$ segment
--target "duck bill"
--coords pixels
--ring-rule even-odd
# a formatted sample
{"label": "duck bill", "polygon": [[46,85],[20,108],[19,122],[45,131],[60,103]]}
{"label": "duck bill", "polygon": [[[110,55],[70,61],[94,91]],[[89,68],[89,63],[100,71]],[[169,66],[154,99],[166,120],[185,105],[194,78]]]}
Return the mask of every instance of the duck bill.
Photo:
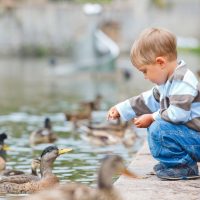
{"label": "duck bill", "polygon": [[8,145],[4,144],[2,148],[4,151],[10,150],[10,147]]}
{"label": "duck bill", "polygon": [[61,155],[69,152],[73,150],[70,148],[65,148],[63,149],[59,149],[59,153],[57,154]]}
{"label": "duck bill", "polygon": [[126,168],[122,170],[122,175],[129,176],[127,177],[134,178],[138,178],[138,175],[134,174],[136,173],[131,172],[127,169]]}

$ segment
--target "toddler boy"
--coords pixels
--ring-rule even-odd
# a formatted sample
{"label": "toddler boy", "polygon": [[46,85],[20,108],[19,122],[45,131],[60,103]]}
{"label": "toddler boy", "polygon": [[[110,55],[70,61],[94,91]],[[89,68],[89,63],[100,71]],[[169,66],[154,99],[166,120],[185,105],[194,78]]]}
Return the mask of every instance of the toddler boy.
{"label": "toddler boy", "polygon": [[121,118],[127,121],[132,120],[137,128],[147,128],[148,134],[148,143],[152,156],[160,162],[154,166],[154,170],[159,178],[172,180],[181,179],[190,179],[198,177],[199,173],[197,163],[200,159],[200,84],[192,72],[188,68],[186,64],[183,60],[177,62],[177,53],[176,36],[167,30],[159,28],[150,28],[143,31],[133,45],[131,51],[131,60],[133,65],[144,74],[144,78],[156,84],[151,90],[144,92],[138,96],[133,97],[118,104],[111,108],[108,112],[108,119],[116,119]]}

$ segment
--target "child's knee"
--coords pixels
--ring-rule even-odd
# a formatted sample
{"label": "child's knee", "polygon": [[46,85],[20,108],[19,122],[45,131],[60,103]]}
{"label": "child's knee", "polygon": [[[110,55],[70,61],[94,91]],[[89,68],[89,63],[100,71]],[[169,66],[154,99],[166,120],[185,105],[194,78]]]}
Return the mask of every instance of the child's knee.
{"label": "child's knee", "polygon": [[154,121],[148,128],[149,129],[147,129],[149,133],[156,132],[159,130],[160,125],[158,121]]}
{"label": "child's knee", "polygon": [[157,120],[153,122],[148,129],[148,131],[149,137],[153,140],[161,140],[161,137],[162,139],[164,135],[165,137],[166,132],[169,132],[172,128],[170,123],[164,120]]}
{"label": "child's knee", "polygon": [[173,124],[170,123],[162,119],[154,121],[150,126],[149,125],[148,132],[154,133],[160,131],[171,130],[173,125]]}
{"label": "child's knee", "polygon": [[149,128],[148,126],[148,135],[149,139],[153,141],[157,141],[160,140],[160,123],[158,121],[154,121],[150,126]]}

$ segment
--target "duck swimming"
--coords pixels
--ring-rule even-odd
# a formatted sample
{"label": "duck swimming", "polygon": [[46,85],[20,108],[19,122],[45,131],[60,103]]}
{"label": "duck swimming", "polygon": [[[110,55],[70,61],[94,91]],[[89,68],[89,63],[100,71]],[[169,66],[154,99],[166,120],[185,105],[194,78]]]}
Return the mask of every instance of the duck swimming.
{"label": "duck swimming", "polygon": [[[31,174],[25,174],[23,171],[22,174],[13,174],[13,170],[5,170],[3,174],[1,175],[5,176],[0,179],[0,183],[6,182],[15,183],[19,184],[28,182],[32,181],[36,181],[40,180],[40,177],[38,175],[37,170],[40,169],[40,159],[36,158],[32,160],[31,165]],[[5,177],[6,176],[8,177]]]}
{"label": "duck swimming", "polygon": [[93,111],[97,110],[96,111],[101,109],[101,105],[103,97],[99,94],[98,93],[93,101],[89,101],[81,102],[80,105],[83,109],[87,109]]}
{"label": "duck swimming", "polygon": [[105,123],[95,124],[91,123],[84,125],[82,125],[79,129],[79,130],[81,133],[81,138],[86,141],[97,146],[103,146],[116,144],[121,142],[124,135],[128,126],[128,124],[126,123],[121,123],[120,121],[116,121],[116,123],[107,122]]}
{"label": "duck swimming", "polygon": [[51,190],[47,190],[34,195],[31,195],[24,199],[25,200],[40,200],[38,199],[47,200],[58,200],[56,199],[63,200],[121,200],[120,194],[114,188],[112,182],[112,178],[115,174],[122,173],[133,178],[139,178],[138,176],[133,173],[129,172],[125,167],[123,160],[120,156],[116,155],[111,155],[113,156],[107,156],[103,161],[99,170],[98,175],[98,185],[97,189],[91,188],[85,185],[76,183],[59,185],[55,187],[55,188]]}
{"label": "duck swimming", "polygon": [[87,120],[91,121],[92,115],[92,111],[95,111],[100,110],[101,105],[102,97],[101,95],[96,95],[95,99],[92,101],[88,101],[80,102],[79,105],[79,109],[73,112],[71,112],[65,113],[66,120],[72,122],[73,124],[73,128],[76,130],[80,126],[79,122]]}
{"label": "duck swimming", "polygon": [[0,193],[10,193],[21,194],[37,192],[38,191],[52,187],[59,183],[59,180],[56,175],[52,173],[52,167],[53,163],[56,159],[59,156],[72,150],[67,148],[63,149],[59,149],[55,146],[52,145],[44,149],[44,150],[41,155],[40,171],[41,175],[41,179],[38,181],[33,181],[21,184],[5,182],[4,183],[0,183]]}
{"label": "duck swimming", "polygon": [[[6,144],[5,146],[4,140],[7,139],[7,134],[5,133],[1,133],[0,136],[0,175],[3,176],[7,176],[20,175],[25,173],[22,171],[11,169],[6,169],[6,151],[8,150],[8,146]],[[32,166],[32,169],[35,170],[35,166]]]}
{"label": "duck swimming", "polygon": [[44,127],[36,131],[33,131],[30,136],[30,143],[32,146],[37,144],[46,143],[52,143],[57,140],[57,135],[52,131],[52,127],[51,122],[49,118],[46,118],[44,122]]}

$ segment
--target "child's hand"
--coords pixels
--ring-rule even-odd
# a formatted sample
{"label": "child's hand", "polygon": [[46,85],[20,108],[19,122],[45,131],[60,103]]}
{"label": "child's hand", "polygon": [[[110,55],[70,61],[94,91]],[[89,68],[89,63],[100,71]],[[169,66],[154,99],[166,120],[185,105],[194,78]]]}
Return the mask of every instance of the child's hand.
{"label": "child's hand", "polygon": [[114,120],[119,118],[120,116],[119,112],[117,111],[116,107],[114,107],[110,108],[110,110],[108,112],[107,117],[108,121],[109,119]]}
{"label": "child's hand", "polygon": [[139,118],[134,118],[133,122],[137,128],[145,128],[149,127],[154,120],[152,114],[145,114],[138,117]]}

